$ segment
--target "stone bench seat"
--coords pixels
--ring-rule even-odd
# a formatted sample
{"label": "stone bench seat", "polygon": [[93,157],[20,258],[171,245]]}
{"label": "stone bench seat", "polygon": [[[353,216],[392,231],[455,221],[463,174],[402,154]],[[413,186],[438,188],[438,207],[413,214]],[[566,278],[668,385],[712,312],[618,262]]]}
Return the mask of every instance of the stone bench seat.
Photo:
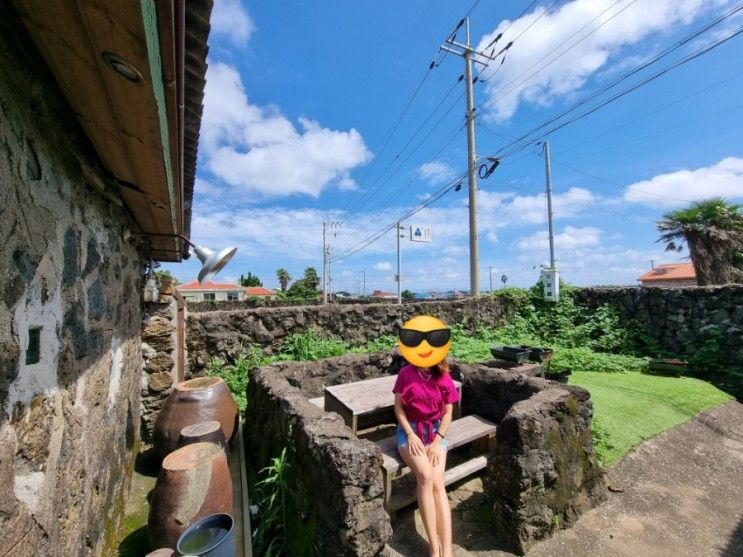
{"label": "stone bench seat", "polygon": [[[396,437],[394,435],[376,442],[383,455],[382,471],[384,488],[384,508],[391,513],[414,502],[416,498],[415,491],[406,490],[402,489],[393,494],[393,480],[410,471],[397,451]],[[447,433],[447,446],[449,450],[472,443],[479,452],[489,452],[494,448],[496,425],[486,419],[472,415],[452,421]],[[446,470],[444,482],[447,486],[484,468],[487,464],[487,455],[481,454]]]}

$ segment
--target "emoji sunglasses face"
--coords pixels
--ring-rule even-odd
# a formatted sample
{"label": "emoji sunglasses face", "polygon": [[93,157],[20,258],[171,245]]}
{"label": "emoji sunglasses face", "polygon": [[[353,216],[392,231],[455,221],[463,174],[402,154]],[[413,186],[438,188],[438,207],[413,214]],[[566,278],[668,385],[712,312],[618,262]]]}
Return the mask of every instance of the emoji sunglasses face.
{"label": "emoji sunglasses face", "polygon": [[451,332],[441,320],[432,316],[423,315],[414,317],[407,321],[399,331],[399,347],[401,355],[410,363],[421,368],[430,367],[438,364],[446,358],[451,344]]}

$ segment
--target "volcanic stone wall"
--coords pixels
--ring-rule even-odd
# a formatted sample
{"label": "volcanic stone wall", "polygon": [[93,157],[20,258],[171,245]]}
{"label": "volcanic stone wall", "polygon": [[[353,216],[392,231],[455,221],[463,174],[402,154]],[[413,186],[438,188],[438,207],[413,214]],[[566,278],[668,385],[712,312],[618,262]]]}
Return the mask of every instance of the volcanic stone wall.
{"label": "volcanic stone wall", "polygon": [[623,320],[635,322],[670,355],[690,357],[715,336],[719,341],[717,358],[722,362],[743,369],[743,285],[727,285],[670,289],[666,288],[621,288],[581,289],[576,292],[577,300],[591,308],[606,304],[618,309]]}
{"label": "volcanic stone wall", "polygon": [[[378,555],[391,533],[389,518],[383,507],[380,473],[381,453],[374,444],[354,437],[337,414],[324,412],[306,399],[321,394],[323,386],[371,378],[397,372],[400,363],[394,353],[381,352],[332,358],[314,362],[281,362],[252,371],[247,391],[249,413],[245,425],[246,452],[254,471],[262,469],[286,447],[293,502],[285,537],[301,547],[316,547],[322,555]],[[490,456],[485,478],[486,490],[492,502],[495,519],[492,526],[498,540],[511,550],[521,554],[537,541],[570,524],[605,497],[605,481],[594,451],[590,428],[592,409],[588,391],[497,367],[497,360],[484,365],[452,364],[453,371],[463,383],[463,414],[477,414],[499,424],[495,450]]]}
{"label": "volcanic stone wall", "polygon": [[590,428],[593,410],[589,392],[579,387],[561,384],[537,377],[529,377],[514,371],[495,371],[491,366],[460,364],[463,380],[463,413],[479,415],[498,424],[495,450],[489,459],[486,473],[483,478],[486,491],[493,504],[493,527],[498,539],[512,551],[522,554],[538,541],[550,536],[555,530],[571,526],[583,513],[606,499],[604,475],[596,457]]}
{"label": "volcanic stone wall", "polygon": [[401,306],[390,304],[361,304],[288,307],[190,313],[187,320],[187,348],[189,356],[189,369],[194,374],[198,374],[213,356],[230,357],[240,352],[243,348],[255,343],[270,351],[278,348],[284,338],[294,333],[300,333],[312,328],[347,341],[354,345],[364,345],[370,340],[386,335],[396,335],[399,327],[406,319],[418,314],[429,314],[436,315],[449,324],[457,324],[473,330],[479,323],[494,326],[504,325],[509,302],[497,297],[484,296],[480,298],[449,301],[412,303]]}
{"label": "volcanic stone wall", "polygon": [[123,239],[125,228],[132,223],[98,167],[75,118],[7,2],[0,7],[0,212],[0,468],[0,546],[3,555],[105,555],[106,539],[112,536],[123,501],[139,427],[140,327],[141,255]]}
{"label": "volcanic stone wall", "polygon": [[[299,365],[260,367],[251,373],[247,390],[249,416],[260,416],[259,420],[246,419],[244,431],[248,459],[254,472],[262,469],[286,449],[291,501],[287,503],[293,512],[287,514],[285,537],[290,555],[305,554],[308,547],[314,547],[318,555],[339,555],[370,556],[379,555],[392,531],[389,517],[383,507],[383,490],[380,471],[383,455],[371,441],[357,439],[338,414],[325,412],[311,403],[301,391],[289,383],[286,376],[295,372],[304,373]],[[375,366],[369,366],[368,355],[355,357],[367,369],[365,375],[382,372]],[[314,368],[312,375],[322,375],[323,362],[315,362],[304,367]]]}

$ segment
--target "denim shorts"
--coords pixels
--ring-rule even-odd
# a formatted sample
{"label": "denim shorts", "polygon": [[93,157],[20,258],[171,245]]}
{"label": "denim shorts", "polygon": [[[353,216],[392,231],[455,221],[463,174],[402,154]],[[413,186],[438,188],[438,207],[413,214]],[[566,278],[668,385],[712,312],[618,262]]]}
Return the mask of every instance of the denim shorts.
{"label": "denim shorts", "polygon": [[[397,448],[400,449],[408,444],[408,437],[401,425],[397,425],[396,436]],[[433,430],[434,436],[440,426],[440,420],[438,420],[433,423]],[[440,437],[440,445],[445,451],[447,447],[447,440]],[[409,422],[410,426],[414,432],[417,432],[417,422]],[[424,438],[426,438],[428,433],[428,427],[424,423],[423,428]],[[428,445],[424,440],[424,445]]]}

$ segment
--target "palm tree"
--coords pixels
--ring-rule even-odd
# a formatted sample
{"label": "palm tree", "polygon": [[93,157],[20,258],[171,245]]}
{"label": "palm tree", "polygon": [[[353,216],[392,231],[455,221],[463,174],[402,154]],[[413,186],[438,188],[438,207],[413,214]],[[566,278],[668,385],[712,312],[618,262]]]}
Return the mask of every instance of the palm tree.
{"label": "palm tree", "polygon": [[666,213],[656,226],[661,233],[659,242],[664,242],[668,251],[681,251],[685,242],[688,247],[691,260],[695,268],[698,285],[724,284],[743,281],[743,213],[740,205],[731,204],[721,198],[711,198],[693,203],[690,207]]}
{"label": "palm tree", "polygon": [[285,292],[287,288],[289,283],[292,279],[289,274],[287,270],[283,268],[279,268],[276,272],[277,277],[281,287],[281,292]]}

